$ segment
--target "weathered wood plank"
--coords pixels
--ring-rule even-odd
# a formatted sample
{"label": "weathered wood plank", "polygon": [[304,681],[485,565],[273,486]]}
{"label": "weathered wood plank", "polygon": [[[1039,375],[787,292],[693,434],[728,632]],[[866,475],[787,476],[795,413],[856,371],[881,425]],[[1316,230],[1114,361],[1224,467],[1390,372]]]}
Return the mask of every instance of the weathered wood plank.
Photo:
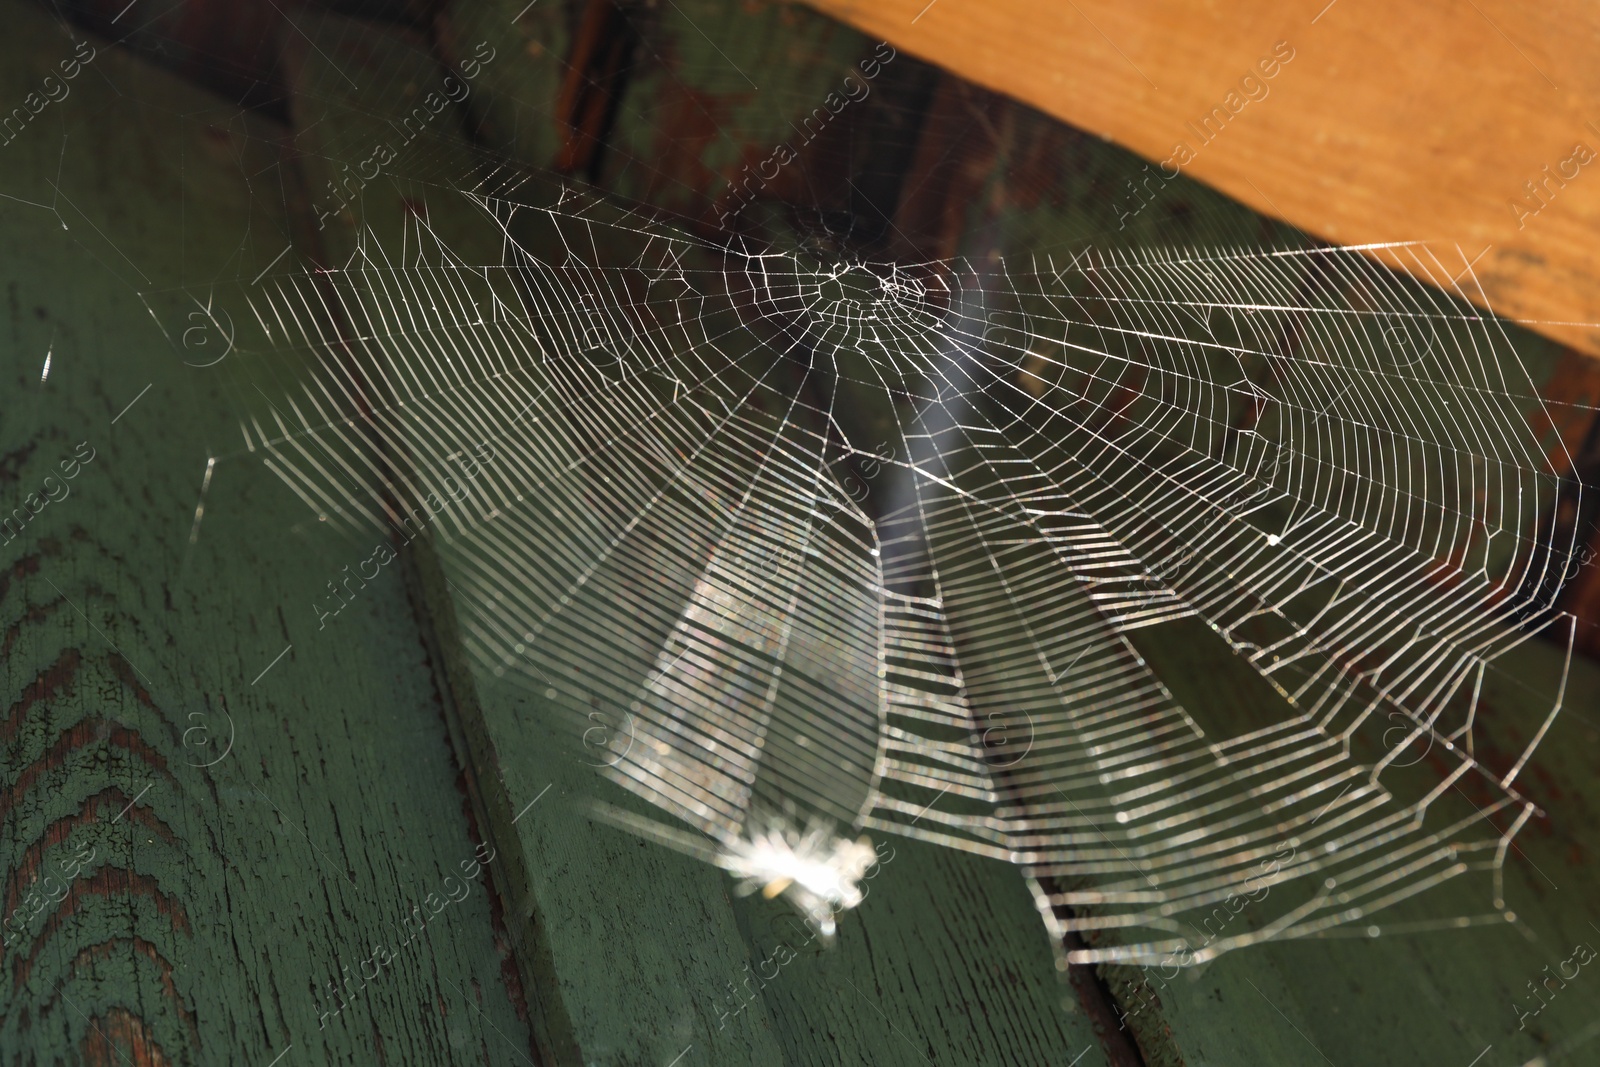
{"label": "weathered wood plank", "polygon": [[435,25],[441,59],[458,71],[480,41],[488,41],[496,51],[496,61],[484,66],[474,82],[474,94],[467,106],[475,136],[510,160],[536,170],[552,169],[573,136],[568,111],[559,106],[583,71],[571,64],[574,12],[568,3],[517,4],[511,0],[456,0],[445,5]]}
{"label": "weathered wood plank", "polygon": [[[170,286],[259,273],[291,242],[279,181],[282,132],[97,41],[93,61],[0,155],[4,346],[4,512],[47,490],[80,440],[92,453],[57,499],[4,544],[0,579],[4,846],[0,893],[17,939],[6,945],[0,1043],[6,1062],[528,1063],[532,1048],[487,876],[462,879],[482,854],[457,784],[434,675],[401,580],[372,582],[333,625],[320,629],[312,600],[372,550],[291,518],[298,503],[248,455],[219,370],[198,368],[226,346],[212,318],[160,300]],[[74,44],[30,5],[7,1],[0,98],[22,101]],[[154,327],[139,290],[178,315],[173,350]],[[94,851],[73,877],[49,884],[84,853]]]}

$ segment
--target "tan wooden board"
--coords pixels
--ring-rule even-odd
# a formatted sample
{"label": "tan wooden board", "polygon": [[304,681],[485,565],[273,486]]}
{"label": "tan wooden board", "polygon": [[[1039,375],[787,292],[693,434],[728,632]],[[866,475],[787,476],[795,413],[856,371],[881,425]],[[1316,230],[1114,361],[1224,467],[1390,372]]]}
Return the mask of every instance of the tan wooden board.
{"label": "tan wooden board", "polygon": [[[1203,4],[1172,0],[809,0],[814,6],[983,86],[1005,93],[1082,129],[1103,135],[1320,237],[1343,244],[1426,241],[1463,249],[1494,309],[1593,355],[1600,352],[1600,299],[1593,240],[1600,229],[1600,155],[1564,181],[1558,171],[1579,143],[1600,154],[1600,74],[1592,58],[1600,30],[1600,7],[1578,3],[1515,4],[1507,0],[1388,2],[1381,0],[1232,0]],[[1540,200],[1523,183],[1547,181],[1546,167],[1557,173]],[[1224,112],[1198,135],[1195,126],[1216,107]]]}

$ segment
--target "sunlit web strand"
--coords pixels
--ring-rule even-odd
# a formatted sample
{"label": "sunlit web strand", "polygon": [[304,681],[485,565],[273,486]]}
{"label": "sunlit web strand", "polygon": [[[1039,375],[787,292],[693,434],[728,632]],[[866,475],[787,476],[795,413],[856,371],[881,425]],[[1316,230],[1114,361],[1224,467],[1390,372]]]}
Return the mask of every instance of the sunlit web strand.
{"label": "sunlit web strand", "polygon": [[[372,505],[440,497],[440,459],[491,436],[506,455],[446,509],[447,550],[470,647],[489,669],[522,679],[580,728],[596,706],[621,723],[604,773],[707,841],[712,855],[749,856],[758,835],[817,825],[840,841],[865,826],[1011,860],[1025,868],[1053,930],[1081,932],[1085,959],[1143,958],[1181,944],[1209,955],[1261,939],[1325,933],[1477,868],[1496,872],[1531,806],[1472,757],[1480,671],[1535,626],[1555,625],[1538,574],[1567,560],[1523,534],[1553,500],[1561,469],[1541,452],[1524,410],[1537,394],[1495,324],[1350,252],[1133,257],[1029,273],[957,263],[894,267],[726,252],[642,218],[569,197],[560,208],[522,211],[560,238],[543,258],[514,231],[515,209],[490,203],[508,263],[472,268],[419,225],[427,266],[387,264],[376,246],[310,296],[287,283],[266,297],[261,321],[297,324],[256,345],[305,357],[279,390],[306,401],[271,457],[296,490],[377,521]],[[1199,622],[1221,656],[1239,656],[1278,704],[1233,722],[1180,702],[1138,642]],[[1385,740],[1395,715],[1452,770],[1406,767]],[[1267,885],[1247,925],[1220,938],[1202,924],[1212,907]],[[870,461],[882,473],[867,511],[846,490],[841,471]],[[1513,823],[1501,830],[1452,786],[1470,779]],[[310,324],[323,310],[359,326],[357,344]],[[414,457],[399,481],[385,475],[396,457]],[[805,908],[847,906],[825,892]]]}

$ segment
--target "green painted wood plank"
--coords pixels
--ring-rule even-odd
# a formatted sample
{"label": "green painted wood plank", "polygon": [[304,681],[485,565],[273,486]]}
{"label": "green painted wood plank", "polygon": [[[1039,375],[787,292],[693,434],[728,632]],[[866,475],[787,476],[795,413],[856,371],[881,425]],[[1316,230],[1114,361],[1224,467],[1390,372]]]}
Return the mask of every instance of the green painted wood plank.
{"label": "green painted wood plank", "polygon": [[568,134],[556,107],[569,71],[567,64],[572,45],[573,4],[544,0],[531,4],[514,0],[448,0],[436,21],[440,57],[455,70],[464,73],[463,61],[474,56],[479,42],[488,41],[496,59],[480,69],[469,109],[473,134],[509,159],[532,169],[552,167]]}
{"label": "green painted wood plank", "polygon": [[[209,319],[175,351],[157,331],[138,293],[262,271],[291,240],[279,182],[281,132],[96,41],[94,61],[0,153],[0,277],[4,350],[0,493],[6,514],[61,476],[58,463],[84,441],[95,457],[0,553],[4,773],[0,887],[17,939],[7,945],[0,1005],[0,1057],[9,1062],[488,1063],[530,1063],[529,1033],[487,874],[463,881],[479,853],[440,711],[437,683],[401,579],[371,583],[335,623],[320,631],[312,600],[373,549],[297,520],[297,501],[248,454],[218,370],[195,368],[223,345]],[[0,99],[21,102],[74,47],[33,5],[7,2]],[[337,999],[326,988],[347,974],[362,971]]]}
{"label": "green painted wood plank", "polygon": [[[736,902],[752,948],[749,971],[732,977],[736,987],[752,973],[791,1063],[814,1065],[860,1062],[904,1064],[1104,1064],[1109,1062],[1075,990],[1056,973],[1047,937],[1016,868],[919,842],[873,835],[883,863],[869,881],[869,898],[842,921],[838,944],[831,949],[818,946],[787,904],[753,897]],[[741,1000],[722,990],[721,1003],[736,1006]]]}
{"label": "green painted wood plank", "polygon": [[[639,10],[629,19],[637,44],[605,148],[600,184],[608,191],[678,215],[715,230],[724,211],[736,219],[753,197],[772,198],[759,181],[745,188],[740,180],[755,175],[781,143],[802,150],[809,118],[812,132],[825,128],[813,113],[820,108],[831,126],[833,115],[823,106],[830,96],[840,107],[847,75],[852,93],[862,101],[872,98],[872,79],[864,79],[856,63],[872,56],[872,43],[856,31],[797,4],[778,3],[742,10],[719,0],[682,0],[652,11]],[[764,168],[784,178],[777,188],[790,188],[806,179],[806,161],[782,169]],[[814,183],[820,191],[840,182]]]}

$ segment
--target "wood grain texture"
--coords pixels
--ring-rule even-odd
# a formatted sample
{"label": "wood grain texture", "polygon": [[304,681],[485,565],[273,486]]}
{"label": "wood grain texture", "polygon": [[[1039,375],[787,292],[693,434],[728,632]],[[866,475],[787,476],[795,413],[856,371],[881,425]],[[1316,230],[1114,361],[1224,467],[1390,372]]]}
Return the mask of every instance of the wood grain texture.
{"label": "wood grain texture", "polygon": [[[1592,239],[1600,218],[1600,184],[1588,164],[1535,199],[1523,183],[1544,181],[1580,142],[1600,153],[1600,80],[1589,57],[1600,30],[1600,15],[1591,5],[1427,2],[1397,5],[1371,0],[1315,0],[1287,5],[1251,0],[1202,5],[1165,0],[1129,4],[1024,0],[811,0],[814,6],[972,81],[1016,98],[1080,128],[1124,144],[1152,162],[1171,160],[1178,145],[1187,143],[1194,157],[1181,169],[1251,207],[1342,244],[1423,240],[1463,247],[1496,310],[1592,355],[1600,353],[1600,287],[1596,285]],[[1227,97],[1280,40],[1293,52],[1257,100]],[[1226,107],[1219,131],[1198,136],[1192,126],[1217,107]]]}
{"label": "wood grain texture", "polygon": [[[209,327],[170,347],[139,297],[214,278],[256,275],[288,244],[292,231],[279,183],[284,133],[97,41],[98,53],[71,90],[2,150],[6,198],[0,205],[5,399],[0,498],[7,513],[34,495],[81,441],[94,451],[68,487],[0,549],[0,747],[0,895],[10,919],[0,990],[0,1058],[9,1063],[530,1063],[531,1045],[486,875],[465,884],[459,865],[482,855],[465,808],[429,661],[402,582],[373,583],[338,621],[320,632],[311,599],[366,549],[294,519],[295,499],[247,454],[220,371],[195,367],[225,345]],[[30,5],[7,2],[0,99],[21,99],[74,43]]]}

